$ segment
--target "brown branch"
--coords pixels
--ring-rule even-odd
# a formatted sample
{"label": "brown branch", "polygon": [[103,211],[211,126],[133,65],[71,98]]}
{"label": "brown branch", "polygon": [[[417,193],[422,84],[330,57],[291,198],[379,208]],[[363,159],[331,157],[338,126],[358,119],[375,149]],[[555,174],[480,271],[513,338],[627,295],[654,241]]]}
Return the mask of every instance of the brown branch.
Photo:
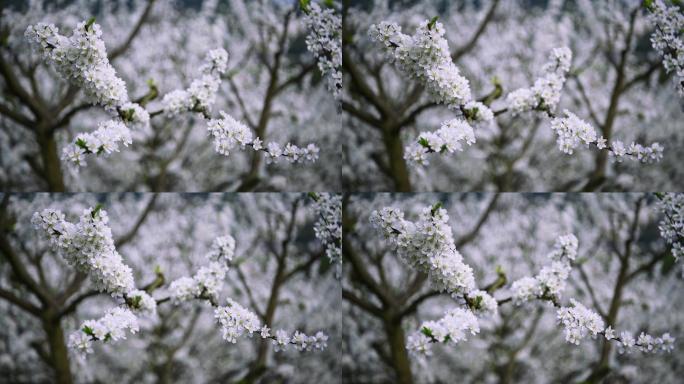
{"label": "brown branch", "polygon": [[130,46],[132,42],[139,33],[143,25],[151,12],[152,7],[156,0],[149,0],[148,4],[132,30],[129,34],[125,41],[119,46],[111,51],[109,55],[109,59],[113,60],[125,52]]}
{"label": "brown branch", "polygon": [[3,104],[0,103],[0,114],[4,115],[11,119],[17,123],[27,128],[32,129],[35,127],[35,123],[29,118],[24,115],[18,111],[11,109]]}
{"label": "brown branch", "polygon": [[131,241],[136,235],[139,229],[142,225],[154,207],[158,194],[153,194],[140,216],[138,218],[134,225],[126,234],[119,238],[115,241],[115,245],[117,248],[122,246]]}
{"label": "brown branch", "polygon": [[462,247],[471,241],[475,239],[481,228],[486,222],[495,207],[500,195],[499,193],[496,193],[490,200],[482,214],[480,216],[474,227],[467,233],[460,237],[456,242],[456,247],[458,248]]}
{"label": "brown branch", "polygon": [[343,289],[342,296],[343,299],[348,301],[352,304],[360,308],[376,317],[382,317],[382,313],[381,309],[369,301],[363,299],[357,296],[349,290]]}
{"label": "brown branch", "polygon": [[40,316],[40,309],[36,306],[28,301],[20,298],[15,295],[10,291],[0,288],[0,298],[2,298],[24,310],[36,316]]}
{"label": "brown branch", "polygon": [[494,0],[491,5],[484,18],[481,22],[477,29],[475,33],[466,44],[462,47],[456,50],[452,55],[452,60],[456,61],[465,54],[475,47],[479,39],[485,30],[487,26],[492,20],[499,3],[499,0]]}

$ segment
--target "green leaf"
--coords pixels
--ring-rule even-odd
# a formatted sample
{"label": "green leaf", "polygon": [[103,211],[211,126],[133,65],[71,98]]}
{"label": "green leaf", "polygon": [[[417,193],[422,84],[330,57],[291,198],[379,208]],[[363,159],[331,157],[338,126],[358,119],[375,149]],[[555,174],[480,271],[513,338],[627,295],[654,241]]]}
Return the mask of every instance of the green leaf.
{"label": "green leaf", "polygon": [[95,23],[96,19],[94,16],[90,18],[89,18],[85,26],[85,30],[88,31],[89,31],[92,29],[92,25]]}
{"label": "green leaf", "polygon": [[85,334],[89,336],[93,336],[94,338],[94,332],[92,328],[87,326],[84,326],[82,330]]}
{"label": "green leaf", "polygon": [[427,336],[431,338],[435,338],[434,337],[432,333],[431,329],[427,328],[428,327],[423,327],[420,332]]}
{"label": "green leaf", "polygon": [[431,209],[431,215],[434,216],[437,211],[443,207],[442,203],[441,202],[437,202],[436,205],[435,203]]}
{"label": "green leaf", "polygon": [[439,18],[439,16],[434,16],[429,22],[427,26],[429,30],[433,30],[432,29],[435,25]]}
{"label": "green leaf", "polygon": [[308,192],[308,196],[313,200],[317,202],[319,201],[319,196],[314,192]]}
{"label": "green leaf", "polygon": [[423,138],[420,138],[418,141],[419,144],[424,147],[429,149],[430,147],[429,143],[428,143],[427,139]]}
{"label": "green leaf", "polygon": [[643,2],[643,6],[648,9],[651,10],[653,6],[654,1],[652,0],[644,0]]}
{"label": "green leaf", "polygon": [[299,3],[302,10],[304,12],[308,14],[309,10],[309,8],[310,0],[300,0]]}
{"label": "green leaf", "polygon": [[80,138],[76,140],[75,144],[79,147],[83,149],[88,150],[86,141],[84,139]]}
{"label": "green leaf", "polygon": [[91,213],[92,218],[95,218],[99,212],[103,207],[103,205],[101,204],[97,204],[93,211]]}

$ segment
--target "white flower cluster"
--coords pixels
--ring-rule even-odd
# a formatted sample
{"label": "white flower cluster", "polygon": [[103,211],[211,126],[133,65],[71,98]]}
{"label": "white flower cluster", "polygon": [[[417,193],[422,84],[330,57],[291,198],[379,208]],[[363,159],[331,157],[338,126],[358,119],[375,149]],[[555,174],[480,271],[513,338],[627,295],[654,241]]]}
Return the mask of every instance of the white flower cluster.
{"label": "white flower cluster", "polygon": [[167,115],[172,116],[188,111],[202,112],[207,117],[215,100],[221,80],[221,75],[227,70],[228,54],[224,49],[220,48],[209,52],[205,58],[204,62],[200,68],[201,76],[192,81],[190,87],[186,90],[175,90],[165,95],[162,100],[163,110]]}
{"label": "white flower cluster", "polygon": [[[551,121],[551,128],[557,135],[557,143],[560,150],[567,154],[572,154],[577,147],[582,143],[586,145],[593,144],[600,150],[607,148],[605,138],[598,135],[593,127],[588,123],[567,110],[564,110],[565,117],[554,117]],[[656,162],[662,159],[663,148],[658,142],[654,143],[649,147],[645,147],[637,143],[632,143],[628,148],[620,141],[616,140],[611,143],[610,154],[615,157],[617,161],[621,161],[625,156],[643,163]]]}
{"label": "white flower cluster", "polygon": [[456,297],[473,290],[475,286],[472,268],[463,262],[462,256],[456,249],[451,229],[448,223],[449,218],[446,211],[438,205],[431,207],[426,207],[421,213],[417,222],[411,222],[403,219],[403,213],[398,209],[387,207],[379,211],[375,211],[371,214],[370,221],[375,227],[381,229],[390,242],[396,249],[400,258],[410,266],[427,273],[432,285],[438,290],[447,292]]}
{"label": "white flower cluster", "polygon": [[229,235],[224,235],[216,238],[213,242],[210,250],[209,257],[212,261],[213,260],[226,263],[230,263],[234,257],[236,244],[235,239]]}
{"label": "white flower cluster", "polygon": [[662,159],[664,147],[656,142],[647,147],[645,147],[640,144],[633,142],[629,146],[625,146],[622,142],[616,140],[611,143],[610,154],[614,157],[616,161],[621,162],[626,157],[644,163],[658,162]]}
{"label": "white flower cluster", "polygon": [[227,299],[228,304],[225,306],[219,306],[214,311],[215,317],[220,325],[223,339],[231,343],[236,343],[238,338],[242,336],[246,333],[250,336],[254,333],[261,330],[268,334],[267,328],[262,330],[259,319],[255,314],[231,299]]}
{"label": "white flower cluster", "polygon": [[495,298],[485,291],[481,290],[474,290],[466,294],[467,305],[470,309],[477,313],[492,315],[496,314],[498,310],[498,304]]}
{"label": "white flower cluster", "polygon": [[342,74],[341,70],[342,62],[342,54],[341,19],[332,8],[323,9],[316,3],[312,3],[307,6],[305,10],[304,22],[309,32],[306,38],[307,49],[317,58],[319,70],[327,80],[328,90],[332,92],[335,98],[338,99],[342,88]]}
{"label": "white flower cluster", "polygon": [[125,331],[129,330],[133,335],[140,330],[136,316],[130,310],[120,307],[116,307],[111,309],[101,318],[97,320],[88,320],[82,323],[80,330],[72,333],[69,337],[68,346],[84,354],[92,353],[92,341],[100,341],[105,342],[110,341],[116,341],[120,339],[125,339]]}
{"label": "white flower cluster", "polygon": [[172,300],[177,304],[186,301],[196,298],[208,300],[213,303],[216,303],[226,274],[228,270],[228,266],[221,262],[211,261],[208,265],[200,267],[193,277],[182,277],[172,282],[169,287]]}
{"label": "white flower cluster", "polygon": [[551,128],[557,135],[557,143],[560,150],[565,153],[572,154],[575,148],[579,146],[582,142],[585,144],[597,143],[599,149],[604,149],[606,140],[602,137],[598,137],[594,128],[588,123],[582,120],[568,110],[564,110],[565,118],[558,117],[551,119]]}
{"label": "white flower cluster", "polygon": [[232,260],[234,256],[236,243],[234,238],[228,234],[214,239],[207,257],[210,261],[207,265],[200,267],[193,277],[182,277],[173,281],[169,287],[171,298],[174,303],[178,304],[195,298],[208,300],[213,304],[218,303],[218,298],[225,276],[229,269],[228,265]]}
{"label": "white flower cluster", "polygon": [[429,165],[428,154],[433,153],[447,153],[452,154],[457,151],[463,151],[462,141],[471,146],[476,141],[473,129],[465,120],[456,118],[443,122],[439,130],[432,132],[422,132],[417,141],[407,146],[405,150],[404,158],[412,164],[421,165]]}
{"label": "white flower cluster", "polygon": [[126,296],[126,302],[129,308],[135,312],[142,314],[151,315],[156,313],[156,309],[157,305],[156,300],[150,296],[147,292],[140,290],[134,290],[127,293]]}
{"label": "white flower cluster", "polygon": [[228,304],[225,306],[219,306],[214,310],[215,317],[220,325],[223,339],[231,343],[236,343],[238,338],[244,335],[250,337],[256,333],[263,339],[272,339],[276,351],[286,350],[289,345],[293,345],[295,349],[301,351],[324,350],[327,346],[328,336],[322,332],[318,332],[314,335],[308,336],[302,332],[296,331],[291,337],[286,330],[276,330],[275,335],[271,335],[270,330],[266,325],[262,326],[258,318],[255,314],[231,299],[227,299]]}
{"label": "white flower cluster", "polygon": [[28,27],[25,34],[29,41],[37,44],[46,60],[54,65],[58,72],[65,78],[82,88],[91,102],[102,105],[105,109],[118,115],[116,119],[100,123],[97,130],[91,133],[79,134],[74,142],[67,145],[63,150],[62,158],[77,171],[79,166],[86,166],[85,155],[90,154],[100,155],[118,151],[118,143],[122,142],[126,147],[132,142],[129,128],[125,124],[130,124],[132,128],[143,128],[149,124],[149,113],[138,104],[129,101],[125,83],[116,75],[116,71],[109,62],[100,26],[92,19],[80,23],[73,31],[72,36],[68,38],[59,34],[58,29],[52,24],[39,23]]}
{"label": "white flower cluster", "polygon": [[558,323],[564,327],[565,338],[567,342],[577,345],[589,335],[595,339],[598,335],[602,336],[608,341],[615,340],[618,344],[620,353],[630,352],[635,348],[642,352],[648,353],[663,352],[671,352],[674,348],[674,343],[675,339],[668,333],[664,333],[661,337],[654,337],[643,332],[636,339],[628,332],[621,332],[619,337],[616,337],[616,332],[610,325],[604,329],[605,324],[600,315],[594,312],[572,298],[570,307],[562,307],[557,310],[557,317]]}
{"label": "white flower cluster", "polygon": [[661,211],[665,216],[659,224],[660,235],[672,246],[671,251],[673,256],[677,260],[684,255],[684,194],[678,193],[667,193],[659,196],[660,200],[659,207]]}
{"label": "white flower cluster", "polygon": [[371,39],[382,44],[390,60],[396,63],[400,69],[410,76],[417,79],[423,83],[429,93],[436,102],[445,104],[451,108],[459,108],[472,99],[468,80],[460,74],[459,70],[453,62],[450,55],[447,41],[444,37],[445,31],[442,24],[434,19],[432,21],[426,20],[420,24],[414,35],[410,36],[402,33],[401,28],[397,24],[384,21],[370,27],[369,34]]}
{"label": "white flower cluster", "polygon": [[123,120],[132,126],[132,128],[141,129],[147,127],[149,124],[150,117],[148,112],[143,107],[136,103],[129,102],[122,105],[119,109],[121,115]]}
{"label": "white flower cluster", "polygon": [[85,154],[109,154],[119,151],[119,143],[122,143],[126,147],[132,143],[131,131],[122,121],[116,120],[108,120],[99,123],[97,129],[91,133],[81,133],[77,135],[75,141],[67,145],[63,150],[62,159],[78,167],[86,165]]}
{"label": "white flower cluster", "polygon": [[480,330],[478,319],[470,310],[462,308],[456,308],[446,313],[446,316],[437,321],[427,321],[422,324],[419,331],[408,337],[407,345],[407,349],[412,352],[427,355],[431,355],[431,344],[435,342],[442,343],[450,342],[455,344],[467,340],[468,332],[473,335],[478,334]]}
{"label": "white flower cluster", "polygon": [[572,233],[558,237],[555,243],[553,251],[548,255],[552,263],[543,267],[536,277],[524,277],[514,282],[511,288],[513,292],[513,300],[518,304],[537,298],[545,300],[557,301],[565,288],[571,267],[570,263],[577,257],[578,241]]}
{"label": "white flower cluster", "polygon": [[557,320],[565,328],[565,338],[567,342],[579,345],[581,340],[590,334],[594,338],[601,332],[603,332],[605,324],[602,318],[596,313],[587,308],[575,300],[571,299],[572,307],[562,307],[557,310]]}
{"label": "white flower cluster", "polygon": [[531,110],[542,110],[550,112],[553,111],[560,100],[561,92],[566,79],[565,76],[570,68],[572,53],[567,47],[553,49],[550,55],[549,60],[543,67],[544,75],[536,80],[532,88],[521,88],[510,93],[507,97],[507,102],[511,111],[515,114]]}
{"label": "white flower cluster", "polygon": [[39,23],[28,27],[25,33],[26,39],[38,45],[45,59],[52,63],[61,75],[83,88],[86,94],[93,102],[101,105],[110,110],[114,110],[129,100],[125,84],[121,79],[117,77],[116,72],[109,62],[104,43],[101,37],[101,27],[91,21],[82,21],[73,31],[72,36],[68,38],[61,35],[55,25],[51,24]]}
{"label": "white flower cluster", "polygon": [[643,332],[642,331],[636,340],[629,332],[621,332],[620,336],[619,353],[630,353],[632,349],[636,348],[638,350],[645,353],[651,353],[664,352],[669,353],[674,350],[674,343],[675,339],[669,333],[665,333],[660,337],[654,337]]}
{"label": "white flower cluster", "polygon": [[488,106],[481,102],[477,101],[469,101],[462,107],[462,111],[467,120],[473,122],[477,123],[484,122],[489,122],[493,120],[494,116],[493,112]]}
{"label": "white flower cluster", "polygon": [[314,199],[315,203],[314,206],[315,213],[319,216],[314,225],[315,236],[326,246],[326,254],[331,264],[339,266],[342,262],[342,251],[341,247],[342,233],[342,199],[341,195],[326,193],[317,193]]}
{"label": "white flower cluster", "polygon": [[667,7],[662,0],[655,0],[650,7],[651,13],[650,19],[656,27],[651,37],[651,42],[653,46],[663,58],[663,64],[667,72],[674,72],[675,76],[673,77],[679,95],[684,97],[684,41],[682,37],[684,29],[684,15],[676,5]]}
{"label": "white flower cluster", "polygon": [[254,136],[249,128],[244,124],[223,111],[220,111],[221,119],[208,119],[207,128],[214,141],[216,152],[223,155],[228,156],[233,149],[237,147],[244,150],[248,146],[257,151],[262,151],[266,153],[267,162],[271,163],[277,162],[279,158],[283,157],[292,163],[305,162],[313,162],[318,159],[319,148],[313,143],[301,148],[288,142],[283,149],[277,142],[270,142],[264,147],[262,140],[258,137]]}
{"label": "white flower cluster", "polygon": [[94,209],[88,208],[83,212],[78,223],[74,224],[65,220],[65,216],[62,212],[50,209],[46,209],[33,215],[32,222],[37,229],[45,231],[49,238],[51,245],[60,252],[68,263],[89,276],[98,290],[109,293],[113,296],[122,296],[134,289],[134,281],[131,268],[124,264],[120,254],[116,251],[110,228],[108,226],[108,217],[105,210],[98,208]]}

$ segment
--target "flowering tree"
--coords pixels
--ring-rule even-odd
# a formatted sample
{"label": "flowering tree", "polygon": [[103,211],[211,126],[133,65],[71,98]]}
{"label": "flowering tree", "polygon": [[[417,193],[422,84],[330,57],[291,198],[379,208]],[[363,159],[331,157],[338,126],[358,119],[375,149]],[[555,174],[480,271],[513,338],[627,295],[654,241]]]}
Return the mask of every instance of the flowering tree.
{"label": "flowering tree", "polygon": [[681,268],[674,268],[676,243],[681,236],[681,195],[475,195],[431,195],[352,197],[345,206],[344,268],[348,283],[343,288],[348,333],[344,339],[344,374],[356,381],[441,382],[457,374],[464,382],[600,382],[604,380],[629,380],[635,382],[675,382],[678,374],[680,319],[684,313],[673,306],[681,301]]}
{"label": "flowering tree", "polygon": [[[322,220],[339,223],[339,216],[322,213],[322,204],[334,212],[335,196],[319,194],[315,198],[296,194],[248,196],[244,195],[160,196],[154,195],[2,196],[2,232],[0,236],[2,277],[0,292],[3,320],[0,366],[2,376],[16,382],[47,381],[66,383],[74,381],[169,382],[175,380],[234,381],[290,380],[305,383],[311,376],[330,381],[336,357],[334,342],[337,325],[339,282],[331,272],[336,261],[328,258],[334,243],[321,236]],[[303,377],[293,370],[295,366],[308,372]]]}
{"label": "flowering tree", "polygon": [[406,6],[383,0],[351,6],[344,18],[346,92],[343,101],[346,125],[344,181],[353,188],[408,191],[413,190],[584,190],[640,188],[659,189],[679,184],[667,175],[677,170],[674,163],[681,152],[681,133],[676,127],[682,115],[676,89],[659,84],[668,76],[681,81],[682,9],[658,1],[644,6],[641,1],[569,2],[560,0],[530,9],[528,3],[492,1],[486,2],[422,2]]}
{"label": "flowering tree", "polygon": [[[338,6],[305,2],[233,1],[225,7],[214,1],[203,2],[198,11],[169,2],[110,2],[96,9],[84,0],[59,9],[36,0],[17,9],[3,8],[2,80],[3,92],[0,143],[3,152],[1,182],[8,190],[110,190],[112,184],[123,190],[222,190],[285,189],[293,179],[316,189],[332,188],[339,182],[336,177],[337,148],[335,144],[335,96],[341,87],[339,69],[341,60]],[[306,108],[313,98],[323,100],[318,109]],[[324,163],[314,163],[321,156]]]}

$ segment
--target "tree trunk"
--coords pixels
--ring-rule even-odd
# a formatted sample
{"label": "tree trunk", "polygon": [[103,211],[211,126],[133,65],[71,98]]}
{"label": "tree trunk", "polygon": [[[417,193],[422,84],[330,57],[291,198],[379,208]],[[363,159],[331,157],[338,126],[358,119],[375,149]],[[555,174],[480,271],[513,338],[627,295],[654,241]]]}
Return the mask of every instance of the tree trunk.
{"label": "tree trunk", "polygon": [[397,191],[402,192],[411,192],[412,190],[408,171],[404,155],[403,144],[398,134],[387,130],[383,130],[383,139],[389,159],[389,169]]}
{"label": "tree trunk", "polygon": [[43,327],[46,333],[47,338],[50,350],[50,357],[55,374],[55,382],[59,384],[69,384],[73,383],[72,374],[70,368],[70,362],[62,328],[60,322],[57,320],[53,320],[43,319]]}
{"label": "tree trunk", "polygon": [[390,348],[391,357],[396,376],[396,383],[401,384],[412,384],[413,382],[410,362],[405,343],[405,333],[401,327],[401,323],[397,323],[391,320],[385,320],[385,329]]}
{"label": "tree trunk", "polygon": [[65,192],[65,187],[61,165],[56,142],[53,134],[45,131],[46,130],[40,130],[37,134],[37,140],[40,147],[44,175],[43,176],[48,184],[49,190],[51,192]]}

